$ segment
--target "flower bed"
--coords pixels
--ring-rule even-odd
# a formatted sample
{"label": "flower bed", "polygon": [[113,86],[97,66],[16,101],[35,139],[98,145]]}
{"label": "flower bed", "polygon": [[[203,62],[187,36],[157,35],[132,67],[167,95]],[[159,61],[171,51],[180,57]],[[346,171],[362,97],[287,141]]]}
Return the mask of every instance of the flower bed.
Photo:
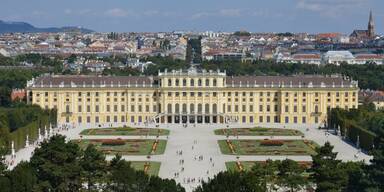
{"label": "flower bed", "polygon": [[282,146],[284,143],[284,141],[278,140],[262,140],[260,143],[261,146]]}
{"label": "flower bed", "polygon": [[125,141],[120,139],[107,139],[102,141],[102,145],[116,146],[121,145],[125,145]]}
{"label": "flower bed", "polygon": [[[303,140],[218,140],[220,149],[223,154],[234,155],[232,154],[241,155],[311,155],[316,154],[315,150],[308,144],[317,145],[312,140],[305,144]],[[232,151],[233,148],[236,151]]]}
{"label": "flower bed", "polygon": [[254,128],[239,128],[221,129],[215,130],[215,134],[218,135],[225,135],[230,136],[228,135],[239,136],[251,135],[254,136],[301,136],[305,135],[301,132],[297,130],[292,129],[272,128],[266,128],[256,127]]}

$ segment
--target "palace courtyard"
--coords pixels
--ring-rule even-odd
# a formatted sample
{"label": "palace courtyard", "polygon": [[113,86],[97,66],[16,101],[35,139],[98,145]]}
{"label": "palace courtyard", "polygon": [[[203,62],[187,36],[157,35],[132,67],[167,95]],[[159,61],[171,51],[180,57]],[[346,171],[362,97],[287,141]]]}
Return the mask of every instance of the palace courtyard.
{"label": "palace courtyard", "polygon": [[[207,180],[221,171],[242,169],[247,171],[255,161],[278,160],[283,160],[287,158],[301,162],[310,162],[315,147],[329,141],[334,147],[334,151],[338,152],[338,159],[345,161],[369,161],[371,157],[363,153],[358,149],[344,141],[339,137],[316,128],[318,126],[309,126],[289,124],[273,124],[259,125],[260,127],[277,128],[281,129],[272,129],[248,128],[255,126],[235,124],[229,125],[225,124],[187,125],[180,124],[164,125],[148,124],[150,125],[137,125],[132,128],[116,125],[117,129],[110,129],[81,126],[58,131],[54,132],[67,136],[68,141],[78,142],[82,148],[90,143],[94,143],[98,149],[103,151],[106,155],[107,160],[111,160],[117,152],[125,159],[132,162],[132,167],[139,170],[143,170],[148,174],[157,175],[163,178],[173,178],[190,192],[200,184],[196,182],[187,182],[188,179]],[[16,158],[12,168],[20,161],[29,159],[36,145],[31,145],[16,152]],[[230,141],[236,153],[231,151],[227,141]],[[148,129],[136,129],[138,128],[150,128]]]}

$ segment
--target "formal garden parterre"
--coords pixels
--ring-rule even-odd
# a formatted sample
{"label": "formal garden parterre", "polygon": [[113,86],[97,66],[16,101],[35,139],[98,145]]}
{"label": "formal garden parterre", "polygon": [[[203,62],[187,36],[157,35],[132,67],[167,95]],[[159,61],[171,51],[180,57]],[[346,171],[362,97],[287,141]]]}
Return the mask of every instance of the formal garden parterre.
{"label": "formal garden parterre", "polygon": [[220,140],[218,141],[220,149],[223,154],[234,155],[295,155],[299,156],[306,155],[312,155],[316,154],[315,149],[318,145],[314,142],[309,140],[270,140],[267,139],[263,140]]}
{"label": "formal garden parterre", "polygon": [[301,131],[292,129],[276,128],[266,128],[256,127],[254,128],[239,128],[221,129],[215,130],[215,134],[217,135],[236,136],[302,136],[304,135]]}
{"label": "formal garden parterre", "polygon": [[79,140],[74,140],[74,142],[78,144],[82,148],[86,148],[90,144],[95,145],[97,149],[108,155],[120,154],[121,155],[159,155],[164,153],[167,141],[165,140],[143,139],[87,139],[83,139]]}
{"label": "formal garden parterre", "polygon": [[116,128],[100,128],[86,129],[81,132],[80,135],[118,135],[125,136],[123,135],[134,136],[160,136],[169,135],[169,130],[164,129],[146,128],[139,128],[123,127],[120,127]]}
{"label": "formal garden parterre", "polygon": [[[256,163],[266,163],[266,161],[229,161],[231,162],[226,162],[226,167],[228,171],[250,171],[255,164]],[[301,166],[305,168],[309,168],[312,166],[312,162],[308,161],[297,161],[297,163]]]}

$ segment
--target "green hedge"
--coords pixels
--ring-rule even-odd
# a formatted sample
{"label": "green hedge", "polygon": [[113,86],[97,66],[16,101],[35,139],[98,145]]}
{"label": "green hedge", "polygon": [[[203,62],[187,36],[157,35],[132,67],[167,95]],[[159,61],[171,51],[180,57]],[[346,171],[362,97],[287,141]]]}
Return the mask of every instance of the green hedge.
{"label": "green hedge", "polygon": [[370,113],[374,115],[377,112],[373,111],[367,111],[363,106],[363,109],[357,109],[348,111],[343,109],[337,108],[332,110],[328,115],[328,127],[332,129],[336,129],[340,126],[341,135],[344,136],[347,132],[346,139],[355,144],[356,144],[358,135],[359,136],[360,146],[362,149],[368,151],[372,149],[376,135],[374,132],[370,131],[368,125],[366,125],[365,121],[369,121],[372,119],[366,119],[368,118],[362,114],[368,114]]}

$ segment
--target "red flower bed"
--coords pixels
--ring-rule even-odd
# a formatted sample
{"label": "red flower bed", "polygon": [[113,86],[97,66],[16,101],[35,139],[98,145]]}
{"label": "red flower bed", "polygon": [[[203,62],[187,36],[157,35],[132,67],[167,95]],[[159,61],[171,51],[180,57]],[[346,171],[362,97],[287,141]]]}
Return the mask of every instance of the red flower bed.
{"label": "red flower bed", "polygon": [[284,143],[284,141],[278,140],[264,140],[260,142],[260,145],[267,146],[282,146]]}
{"label": "red flower bed", "polygon": [[104,140],[102,141],[102,145],[109,145],[114,146],[121,145],[125,145],[125,141],[120,139],[114,139],[116,140],[110,139],[106,140]]}

